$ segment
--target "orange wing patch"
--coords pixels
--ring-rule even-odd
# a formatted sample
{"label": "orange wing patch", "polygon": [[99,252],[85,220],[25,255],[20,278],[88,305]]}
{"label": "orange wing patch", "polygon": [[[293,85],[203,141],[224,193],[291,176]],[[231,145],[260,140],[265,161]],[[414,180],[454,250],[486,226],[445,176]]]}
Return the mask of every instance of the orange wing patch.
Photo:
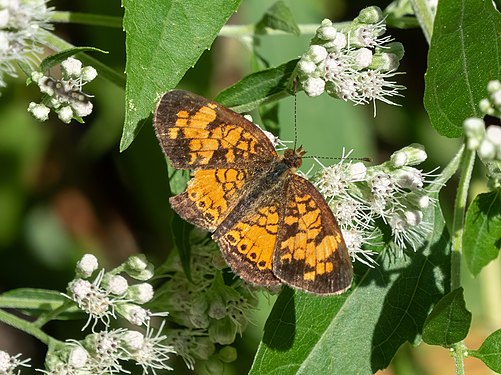
{"label": "orange wing patch", "polygon": [[277,237],[279,220],[278,209],[278,204],[273,204],[268,206],[260,207],[257,212],[250,213],[235,223],[228,223],[228,229],[224,226],[217,229],[212,237],[218,242],[226,261],[234,271],[247,281],[256,284],[269,286],[280,284],[279,280],[275,277],[272,271],[272,266],[273,254]]}
{"label": "orange wing patch", "polygon": [[248,175],[246,170],[227,169],[205,170],[196,170],[193,178],[189,183],[185,192],[174,197],[170,198],[171,205],[182,218],[191,223],[208,230],[213,231],[219,226],[238,201],[239,195]]}
{"label": "orange wing patch", "polygon": [[323,198],[311,183],[297,175],[293,175],[290,180],[286,199],[287,203],[279,231],[276,249],[273,261],[273,270],[275,275],[286,283],[304,290],[313,290],[317,293],[326,294],[333,294],[342,292],[351,284],[352,274],[351,262],[341,232],[331,211]]}

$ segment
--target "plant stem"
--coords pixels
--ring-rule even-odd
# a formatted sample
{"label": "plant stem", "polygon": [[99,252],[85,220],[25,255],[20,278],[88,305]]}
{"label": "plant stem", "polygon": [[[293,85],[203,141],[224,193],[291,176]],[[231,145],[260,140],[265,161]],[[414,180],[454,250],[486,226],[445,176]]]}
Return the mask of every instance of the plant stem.
{"label": "plant stem", "polygon": [[413,9],[416,16],[418,20],[424,35],[429,45],[432,37],[433,27],[434,15],[426,1],[427,0],[410,0]]}
{"label": "plant stem", "polygon": [[[125,76],[117,72],[109,67],[98,60],[84,53],[79,53],[78,56],[83,63],[87,65],[92,65],[98,72],[100,77],[105,78],[114,83],[121,88],[125,88]],[[40,32],[45,34],[43,36],[46,46],[56,51],[61,51],[67,49],[74,48],[73,45],[58,37],[54,34],[50,32],[44,30],[40,30]]]}
{"label": "plant stem", "polygon": [[60,11],[53,12],[49,22],[62,23],[71,23],[88,25],[95,26],[100,26],[118,28],[122,29],[122,17],[109,16],[74,12]]}
{"label": "plant stem", "polygon": [[[225,25],[220,31],[218,35],[228,37],[245,37],[249,36],[270,35],[293,35],[284,31],[270,28],[265,28],[258,33],[256,32],[254,23],[247,25]],[[314,35],[320,24],[302,24],[298,25],[301,35]],[[342,23],[336,23],[332,25],[337,28],[335,29],[339,29],[350,24],[349,22],[344,22]]]}
{"label": "plant stem", "polygon": [[464,227],[464,222],[468,193],[475,157],[475,151],[465,149],[461,162],[461,171],[459,184],[455,201],[452,228],[452,243],[451,266],[451,290],[457,289],[461,284],[461,268],[462,246],[462,239]]}
{"label": "plant stem", "polygon": [[57,308],[53,310],[46,314],[41,315],[33,324],[37,327],[41,327],[58,316],[60,314],[63,312],[67,311],[69,307],[74,306],[74,302],[67,300],[69,301],[66,301]]}
{"label": "plant stem", "polygon": [[[464,227],[464,221],[469,187],[475,159],[475,151],[465,148],[461,161],[461,173],[455,201],[452,228],[452,242],[451,265],[451,291],[460,287],[461,283],[462,242]],[[465,347],[463,341],[453,344],[453,354],[457,375],[464,375],[464,357]]]}
{"label": "plant stem", "polygon": [[0,321],[12,327],[16,328],[33,336],[37,338],[42,342],[47,345],[48,345],[55,340],[33,324],[1,309],[0,310]]}

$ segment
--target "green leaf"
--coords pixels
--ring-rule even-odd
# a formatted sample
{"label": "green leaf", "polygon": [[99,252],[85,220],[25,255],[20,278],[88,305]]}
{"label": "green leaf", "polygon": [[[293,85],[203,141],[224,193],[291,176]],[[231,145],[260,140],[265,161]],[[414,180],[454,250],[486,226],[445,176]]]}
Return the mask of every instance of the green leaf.
{"label": "green leaf", "polygon": [[294,19],[292,14],[290,10],[283,1],[279,0],[270,7],[263,16],[261,20],[256,24],[256,30],[258,33],[264,29],[265,27],[277,30],[279,30],[299,36],[300,34],[300,30],[297,24]]}
{"label": "green leaf", "polygon": [[463,134],[462,124],[465,119],[472,116],[480,116],[478,105],[480,100],[488,95],[486,89],[488,81],[499,78],[501,74],[501,16],[490,0],[441,0],[438,5],[430,48],[428,56],[428,68],[425,78],[426,85],[424,103],[434,128],[442,135],[450,137],[457,137]]}
{"label": "green leaf", "polygon": [[428,238],[428,244],[425,248],[396,259],[387,254],[380,257],[378,267],[371,269],[361,267],[355,269],[358,281],[351,294],[329,297],[322,297],[286,290],[281,294],[275,305],[266,325],[263,339],[260,345],[250,373],[255,375],[278,374],[368,374],[387,367],[398,349],[405,341],[418,342],[424,322],[431,308],[447,291],[450,275],[450,245],[449,238],[441,212],[438,208],[428,210],[426,218],[435,227]]}
{"label": "green leaf", "polygon": [[501,245],[501,192],[497,190],[488,193],[480,194],[476,197],[469,207],[466,215],[464,232],[463,237],[463,249],[466,262],[471,273],[476,276],[487,264],[498,256]]}
{"label": "green leaf", "polygon": [[89,51],[93,51],[102,53],[107,54],[108,52],[97,48],[91,47],[75,47],[61,51],[50,56],[49,56],[42,61],[40,65],[40,71],[45,72],[52,68],[54,66],[59,64],[63,61],[70,57],[75,55],[81,52]]}
{"label": "green leaf", "polygon": [[469,355],[480,359],[492,370],[498,373],[501,373],[501,329],[494,332],[489,336],[486,339],[478,350],[469,350]]}
{"label": "green leaf", "polygon": [[[0,295],[0,307],[3,308],[16,309],[29,316],[38,317],[44,314],[49,314],[64,304],[69,302],[69,299],[65,297],[58,291],[30,288],[20,288],[16,289],[10,290]],[[76,308],[76,306],[67,306],[69,308],[52,318],[59,320],[72,319],[81,318],[81,311]]]}
{"label": "green leaf", "polygon": [[238,112],[242,112],[249,111],[264,103],[269,103],[290,95],[287,89],[298,60],[293,60],[277,67],[264,70],[251,74],[245,77],[237,83],[221,92],[215,99],[217,102]]}
{"label": "green leaf", "polygon": [[143,0],[139,1],[123,0],[125,10],[124,27],[126,34],[126,48],[127,58],[126,67],[127,79],[125,105],[125,122],[120,147],[121,151],[125,150],[132,142],[144,121],[148,118],[160,96],[177,85],[188,69],[194,65],[204,50],[209,48],[221,28],[238,7],[240,0],[213,0],[209,1],[189,0]]}
{"label": "green leaf", "polygon": [[463,292],[463,288],[458,288],[443,297],[436,305],[426,320],[423,330],[423,341],[431,345],[438,345],[448,347],[464,339],[469,331],[472,315],[466,308]]}

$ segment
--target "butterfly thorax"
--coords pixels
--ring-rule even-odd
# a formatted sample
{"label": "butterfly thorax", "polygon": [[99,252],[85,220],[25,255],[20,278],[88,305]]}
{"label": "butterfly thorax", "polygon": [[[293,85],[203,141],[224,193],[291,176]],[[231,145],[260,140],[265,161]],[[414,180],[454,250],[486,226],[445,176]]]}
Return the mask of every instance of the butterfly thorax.
{"label": "butterfly thorax", "polygon": [[283,159],[282,162],[288,166],[290,168],[298,168],[301,166],[302,162],[302,157],[306,152],[303,150],[301,145],[298,149],[288,149],[284,151]]}

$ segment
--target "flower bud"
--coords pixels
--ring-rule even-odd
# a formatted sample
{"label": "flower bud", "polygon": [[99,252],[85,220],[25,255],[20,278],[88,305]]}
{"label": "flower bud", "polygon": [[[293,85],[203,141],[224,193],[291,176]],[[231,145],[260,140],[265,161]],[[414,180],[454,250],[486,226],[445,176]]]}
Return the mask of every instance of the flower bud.
{"label": "flower bud", "polygon": [[427,159],[427,155],[423,145],[416,143],[414,143],[397,151],[391,155],[390,161],[394,167],[399,168],[405,166],[411,166],[420,164]]}
{"label": "flower bud", "polygon": [[483,139],[485,135],[485,124],[483,120],[479,118],[471,117],[473,118],[468,118],[463,122],[463,126],[465,133],[467,145],[467,148],[471,150],[475,150],[479,148],[480,144]]}
{"label": "flower bud", "polygon": [[302,85],[304,90],[307,95],[311,97],[320,95],[324,92],[325,88],[325,82],[323,79],[314,77],[310,77],[305,80]]}
{"label": "flower bud", "polygon": [[384,16],[382,11],[379,7],[375,6],[371,6],[361,10],[359,14],[355,19],[355,21],[366,24],[375,24],[383,20]]}
{"label": "flower bud", "polygon": [[80,277],[87,278],[91,276],[94,271],[98,268],[98,261],[96,257],[94,255],[90,254],[86,254],[77,262],[76,269],[76,274]]}

